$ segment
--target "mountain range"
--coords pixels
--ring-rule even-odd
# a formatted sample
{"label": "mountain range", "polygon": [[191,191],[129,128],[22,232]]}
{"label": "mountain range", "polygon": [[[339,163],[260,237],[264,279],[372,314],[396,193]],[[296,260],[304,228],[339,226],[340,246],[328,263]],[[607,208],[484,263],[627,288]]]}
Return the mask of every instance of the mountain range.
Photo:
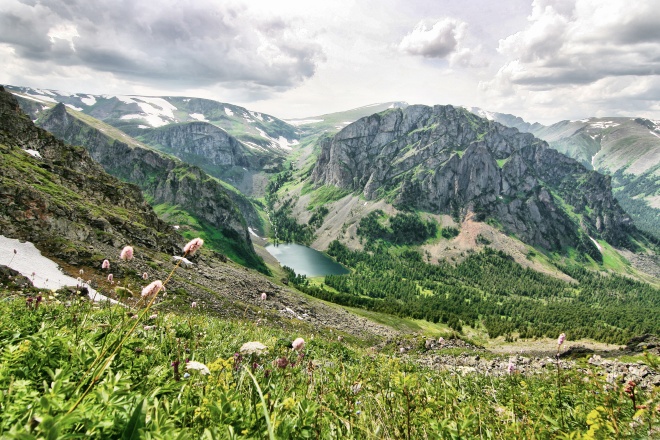
{"label": "mountain range", "polygon": [[[139,186],[151,204],[168,220],[186,225],[186,230],[205,231],[209,237],[218,229],[217,242],[225,253],[245,264],[258,265],[247,228],[262,235],[285,230],[288,237],[324,250],[337,237],[355,248],[362,248],[358,231],[362,220],[377,210],[386,212],[380,220],[386,227],[397,213],[415,213],[443,228],[458,230],[459,251],[502,243],[501,248],[517,255],[516,260],[527,265],[530,247],[566,255],[573,251],[596,262],[603,261],[604,246],[642,255],[658,237],[656,174],[660,141],[656,122],[637,118],[607,118],[560,122],[551,126],[527,122],[513,115],[449,106],[426,107],[399,102],[376,104],[346,111],[287,121],[226,103],[187,97],[104,96],[7,86],[35,122],[67,142],[84,146],[108,172]],[[440,246],[432,240],[420,244],[436,261],[453,254],[451,240],[444,243]],[[469,240],[465,236],[473,225],[479,225]],[[193,202],[190,194],[201,194]]]}

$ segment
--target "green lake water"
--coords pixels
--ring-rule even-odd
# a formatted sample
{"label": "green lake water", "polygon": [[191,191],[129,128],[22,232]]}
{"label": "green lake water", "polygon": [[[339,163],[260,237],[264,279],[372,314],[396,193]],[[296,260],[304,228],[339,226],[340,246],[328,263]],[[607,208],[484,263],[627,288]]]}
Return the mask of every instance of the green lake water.
{"label": "green lake water", "polygon": [[324,254],[311,248],[302,245],[288,243],[290,244],[268,245],[265,249],[278,260],[281,265],[290,267],[298,274],[310,277],[328,275],[337,275],[349,273],[348,270]]}

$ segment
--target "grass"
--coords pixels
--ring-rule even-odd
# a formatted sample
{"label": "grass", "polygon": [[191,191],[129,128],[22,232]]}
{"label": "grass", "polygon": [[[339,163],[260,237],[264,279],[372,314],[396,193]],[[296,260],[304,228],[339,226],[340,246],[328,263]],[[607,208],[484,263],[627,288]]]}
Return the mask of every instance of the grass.
{"label": "grass", "polygon": [[[0,412],[0,436],[4,438],[203,438],[207,439],[270,438],[441,439],[474,438],[518,439],[523,438],[653,438],[658,435],[659,416],[655,409],[660,401],[657,391],[636,389],[636,401],[647,409],[635,409],[620,383],[611,384],[597,371],[590,375],[564,366],[558,377],[553,366],[533,374],[462,374],[423,367],[417,360],[429,355],[421,344],[415,342],[403,355],[391,347],[381,352],[304,326],[271,325],[249,320],[231,320],[210,316],[198,308],[176,313],[163,312],[134,321],[122,310],[62,296],[45,296],[38,306],[26,306],[25,296],[1,289],[0,312],[4,318],[0,323]],[[95,371],[92,364],[104,347],[117,352],[109,367],[100,373],[91,393],[84,395],[86,373]],[[253,340],[266,346],[262,353],[250,353],[240,347]],[[464,357],[464,349],[437,350],[438,355]],[[300,336],[307,342],[299,352],[290,348],[291,341]],[[416,328],[417,322],[407,322],[407,328]],[[137,328],[132,334],[126,334],[130,325]],[[127,340],[117,349],[122,338]]]}

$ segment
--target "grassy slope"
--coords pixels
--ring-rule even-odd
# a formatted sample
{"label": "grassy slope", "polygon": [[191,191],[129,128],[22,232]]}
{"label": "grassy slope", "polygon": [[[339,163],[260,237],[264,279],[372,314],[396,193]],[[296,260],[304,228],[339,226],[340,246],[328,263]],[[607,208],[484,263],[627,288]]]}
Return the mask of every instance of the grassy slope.
{"label": "grassy slope", "polygon": [[[24,299],[1,289],[0,313],[7,318],[0,323],[0,342],[4,348],[0,360],[0,434],[25,438],[56,438],[68,435],[90,438],[260,438],[437,438],[553,438],[608,433],[616,425],[619,438],[644,438],[659,421],[657,411],[635,412],[620,383],[609,386],[597,366],[587,382],[583,373],[572,367],[562,366],[560,386],[553,366],[534,375],[504,374],[508,359],[492,359],[495,376],[437,371],[419,365],[426,351],[420,340],[397,341],[378,351],[364,348],[358,339],[338,342],[336,336],[288,323],[274,327],[249,321],[216,319],[196,310],[180,314],[144,312],[138,322],[111,308],[92,308],[89,303],[74,301],[66,308],[64,296],[46,298],[37,309],[26,308]],[[261,341],[268,349],[263,355],[235,355],[246,341]],[[654,407],[658,402],[657,393],[636,389],[637,402]],[[303,337],[307,343],[299,353],[287,347],[295,337]],[[203,363],[210,374],[186,367],[186,360]],[[114,359],[108,354],[125,337]],[[457,355],[456,350],[448,349],[431,354]],[[97,358],[105,368],[92,367]],[[91,374],[98,380],[89,387]],[[399,346],[409,347],[400,355]]]}

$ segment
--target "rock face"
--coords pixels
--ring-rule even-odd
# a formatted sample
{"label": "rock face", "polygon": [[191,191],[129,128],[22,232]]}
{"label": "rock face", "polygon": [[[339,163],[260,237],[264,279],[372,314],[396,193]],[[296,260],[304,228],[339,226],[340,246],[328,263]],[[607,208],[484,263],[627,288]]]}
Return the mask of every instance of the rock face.
{"label": "rock face", "polygon": [[[210,177],[197,167],[185,164],[155,151],[135,144],[131,145],[120,141],[68,114],[65,105],[59,104],[39,120],[40,125],[58,137],[72,143],[83,145],[91,155],[108,173],[139,186],[155,205],[164,203],[181,208],[220,231],[230,240],[234,240],[237,253],[244,254],[250,259],[258,260],[250,241],[246,221],[231,197],[240,197],[235,194],[229,194],[218,181]],[[245,213],[257,215],[246,199],[241,204]]]}
{"label": "rock face", "polygon": [[193,123],[175,124],[153,130],[140,137],[144,142],[150,145],[158,144],[165,150],[185,160],[187,156],[199,156],[216,166],[235,166],[248,167],[252,166],[240,143],[234,138],[221,129],[211,124],[203,122],[191,122]]}
{"label": "rock face", "polygon": [[138,187],[124,183],[106,173],[83,148],[66,144],[38,127],[21,111],[15,98],[0,86],[0,170],[0,229],[3,235],[33,241],[56,255],[66,255],[69,262],[75,263],[78,257],[83,258],[89,253],[87,245],[96,240],[119,247],[129,243],[171,253],[180,247],[182,239],[170,226],[159,220],[153,210],[144,200]]}
{"label": "rock face", "polygon": [[322,142],[320,156],[311,176],[313,182],[361,192],[367,200],[385,198],[398,206],[463,217],[475,213],[478,220],[493,219],[502,225],[507,233],[514,234],[526,242],[552,250],[574,245],[598,259],[598,251],[587,236],[602,238],[615,245],[626,245],[628,232],[634,230],[630,220],[612,196],[609,178],[587,170],[577,162],[562,155],[534,136],[479,117],[463,109],[450,106],[426,106],[417,105],[401,109],[394,109],[364,118],[346,127],[335,136]]}

